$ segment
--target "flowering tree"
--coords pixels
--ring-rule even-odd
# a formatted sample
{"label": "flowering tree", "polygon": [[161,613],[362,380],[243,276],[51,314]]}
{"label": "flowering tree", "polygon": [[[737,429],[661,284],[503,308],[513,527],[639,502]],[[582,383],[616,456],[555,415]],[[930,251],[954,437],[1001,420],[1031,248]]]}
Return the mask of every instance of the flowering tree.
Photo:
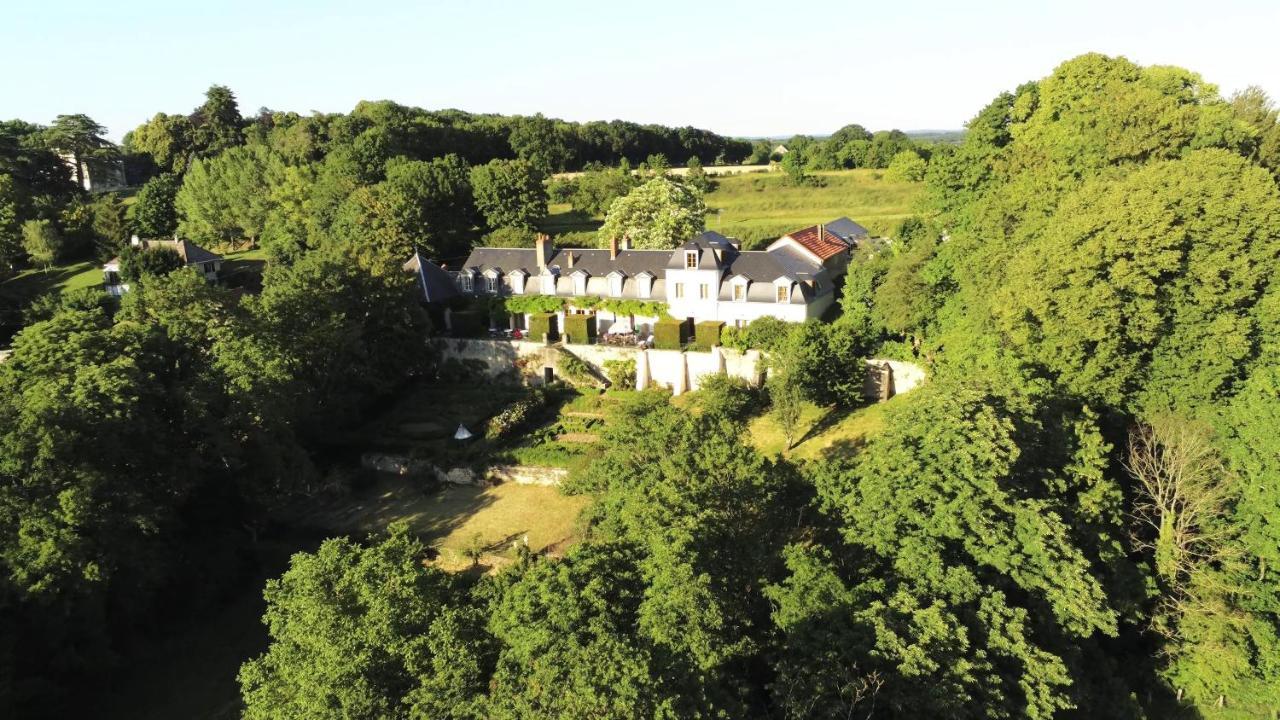
{"label": "flowering tree", "polygon": [[620,243],[628,238],[632,247],[639,249],[667,249],[675,247],[702,231],[707,210],[701,194],[696,190],[680,182],[660,176],[645,183],[624,196],[614,201],[599,232],[602,239],[617,239]]}

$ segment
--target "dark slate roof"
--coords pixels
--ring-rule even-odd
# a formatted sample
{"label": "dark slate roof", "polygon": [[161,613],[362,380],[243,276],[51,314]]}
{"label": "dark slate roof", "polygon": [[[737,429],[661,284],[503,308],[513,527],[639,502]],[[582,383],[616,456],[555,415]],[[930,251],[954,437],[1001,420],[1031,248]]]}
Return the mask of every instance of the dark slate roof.
{"label": "dark slate roof", "polygon": [[825,227],[828,232],[835,235],[851,245],[856,244],[858,240],[864,239],[869,236],[869,231],[858,223],[847,217],[842,217],[825,224]]}
{"label": "dark slate roof", "polygon": [[145,250],[164,248],[174,251],[188,264],[193,264],[221,260],[221,256],[214,253],[188,240],[182,239],[167,240],[161,239],[140,240],[140,246]]}
{"label": "dark slate roof", "polygon": [[419,287],[425,302],[439,302],[457,296],[459,292],[451,275],[434,263],[422,256],[420,252],[415,252],[414,256],[403,266],[405,271],[416,273]]}
{"label": "dark slate roof", "polygon": [[[742,275],[753,281],[770,282],[785,275],[801,281],[827,275],[825,269],[794,248],[784,247],[769,251],[737,251],[726,237],[714,233],[704,233],[676,250],[620,250],[616,259],[610,260],[608,249],[556,248],[547,264],[564,279],[581,269],[594,278],[602,278],[617,270],[630,279],[646,271],[658,280],[665,279],[667,269],[684,269],[684,253],[687,248],[699,251],[699,269],[721,269],[726,277]],[[478,274],[493,268],[501,268],[506,274],[523,269],[533,278],[540,274],[535,248],[474,248],[462,267]],[[569,255],[574,259],[570,268]],[[721,253],[718,260],[714,251]]]}

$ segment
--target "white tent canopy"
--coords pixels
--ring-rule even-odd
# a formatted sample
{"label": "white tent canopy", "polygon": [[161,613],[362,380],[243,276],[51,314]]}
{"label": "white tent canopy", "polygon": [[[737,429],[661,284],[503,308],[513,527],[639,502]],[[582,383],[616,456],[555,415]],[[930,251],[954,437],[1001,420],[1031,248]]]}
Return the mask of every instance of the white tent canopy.
{"label": "white tent canopy", "polygon": [[630,321],[618,319],[607,328],[606,334],[627,334],[633,332]]}
{"label": "white tent canopy", "polygon": [[453,437],[456,440],[466,440],[472,438],[473,434],[462,424],[460,423]]}

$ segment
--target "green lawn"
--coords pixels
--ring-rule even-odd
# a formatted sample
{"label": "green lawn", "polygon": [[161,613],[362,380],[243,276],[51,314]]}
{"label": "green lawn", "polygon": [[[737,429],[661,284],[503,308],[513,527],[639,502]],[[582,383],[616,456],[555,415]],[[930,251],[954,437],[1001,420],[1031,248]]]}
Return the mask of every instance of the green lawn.
{"label": "green lawn", "polygon": [[[921,190],[921,184],[888,181],[881,170],[846,170],[815,173],[825,184],[821,187],[797,187],[790,184],[782,172],[756,173],[716,177],[717,187],[706,198],[709,213],[706,219],[707,228],[742,240],[746,249],[757,248],[789,231],[846,215],[864,225],[875,235],[891,235],[901,220],[910,215]],[[597,244],[594,235],[602,219],[589,217],[562,203],[549,206],[549,215],[540,225],[540,230],[556,236],[561,245],[593,246]]]}
{"label": "green lawn", "polygon": [[266,265],[267,253],[260,248],[222,254],[223,262],[220,274],[221,282],[232,288],[243,287],[252,292],[257,292],[261,290],[261,277]]}
{"label": "green lawn", "polygon": [[708,228],[743,241],[744,247],[755,248],[789,231],[846,215],[867,227],[875,235],[890,235],[903,218],[909,216],[921,189],[920,184],[895,182],[884,179],[882,170],[848,170],[816,173],[825,183],[823,187],[797,187],[789,184],[785,175],[779,172],[737,175],[717,178],[718,187],[705,198],[710,211],[706,223]]}
{"label": "green lawn", "polygon": [[751,420],[748,427],[751,440],[762,453],[770,455],[782,455],[794,461],[827,460],[850,456],[861,448],[869,437],[883,429],[885,411],[896,399],[847,411],[805,403],[794,447],[785,451],[785,434],[771,415],[766,413]]}
{"label": "green lawn", "polygon": [[101,285],[104,279],[101,264],[93,260],[84,260],[43,270],[33,269],[23,271],[0,283],[0,296],[25,303],[35,297],[50,291],[63,292]]}
{"label": "green lawn", "polygon": [[513,541],[526,541],[533,551],[559,550],[574,542],[578,515],[591,500],[586,496],[564,496],[558,488],[507,483],[491,487],[459,485],[425,486],[417,479],[380,473],[371,485],[347,497],[337,497],[309,507],[295,518],[302,526],[329,534],[342,534],[359,538],[384,530],[391,522],[406,521],[412,530],[440,552],[439,563],[446,569],[464,569],[471,564],[462,553],[478,541],[485,554],[484,564],[492,567],[504,564],[514,558]]}

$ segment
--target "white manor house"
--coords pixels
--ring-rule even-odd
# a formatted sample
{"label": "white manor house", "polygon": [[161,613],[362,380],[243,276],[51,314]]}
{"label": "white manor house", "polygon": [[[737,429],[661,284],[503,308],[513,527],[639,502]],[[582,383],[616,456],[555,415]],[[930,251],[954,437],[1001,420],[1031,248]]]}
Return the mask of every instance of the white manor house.
{"label": "white manor house", "polygon": [[[867,230],[847,217],[785,234],[763,250],[743,251],[737,241],[708,230],[673,250],[637,250],[613,241],[608,249],[555,248],[547,237],[540,235],[535,248],[475,248],[459,270],[443,269],[417,254],[407,262],[404,269],[417,273],[424,301],[433,302],[460,295],[540,295],[562,297],[571,309],[573,297],[587,297],[664,302],[670,316],[695,322],[716,321],[739,327],[766,315],[794,323],[821,316],[836,300],[836,280],[845,273],[853,249],[870,239]],[[618,319],[608,312],[597,313],[598,332],[605,333]],[[635,330],[646,334],[657,318],[634,317]],[[526,318],[512,318],[515,327],[524,328]]]}

